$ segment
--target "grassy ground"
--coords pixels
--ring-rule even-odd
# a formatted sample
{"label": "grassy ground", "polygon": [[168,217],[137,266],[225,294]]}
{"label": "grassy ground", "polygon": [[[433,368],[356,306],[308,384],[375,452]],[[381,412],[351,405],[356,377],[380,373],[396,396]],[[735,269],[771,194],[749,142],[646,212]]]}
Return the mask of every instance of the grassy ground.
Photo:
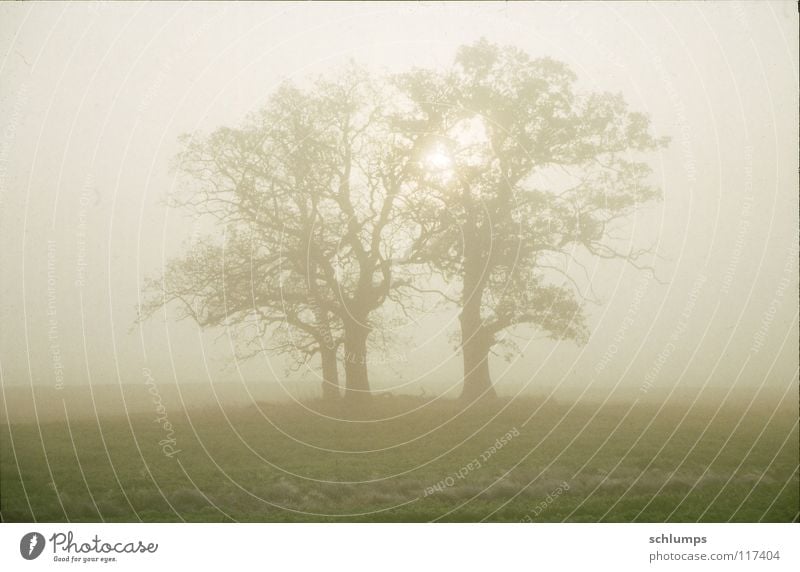
{"label": "grassy ground", "polygon": [[[715,415],[716,405],[699,407],[632,404],[607,405],[554,403],[528,399],[484,404],[464,412],[455,402],[427,402],[410,398],[382,398],[356,418],[340,407],[263,404],[234,410],[166,411],[171,428],[151,415],[43,424],[13,424],[2,427],[0,509],[4,521],[409,521],[790,521],[798,519],[798,433],[796,408],[753,407],[744,415],[746,405],[724,407]],[[165,438],[174,437],[174,456],[164,455]]]}

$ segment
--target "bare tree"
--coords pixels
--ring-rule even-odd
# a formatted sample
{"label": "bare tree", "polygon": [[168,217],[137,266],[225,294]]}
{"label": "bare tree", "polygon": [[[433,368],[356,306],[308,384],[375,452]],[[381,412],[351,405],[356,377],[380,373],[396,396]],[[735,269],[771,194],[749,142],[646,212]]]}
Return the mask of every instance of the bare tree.
{"label": "bare tree", "polygon": [[629,111],[621,96],[607,93],[578,93],[574,87],[576,77],[566,65],[548,58],[533,59],[518,49],[496,47],[483,40],[459,50],[452,69],[443,73],[419,69],[396,77],[410,108],[402,125],[404,132],[424,134],[426,144],[418,146],[418,213],[426,213],[417,220],[425,231],[419,233],[414,256],[433,265],[447,277],[461,282],[460,315],[464,374],[463,399],[494,395],[489,368],[489,353],[500,343],[511,339],[500,334],[522,324],[540,329],[554,339],[584,340],[587,334],[584,318],[585,299],[573,273],[554,256],[573,258],[577,248],[600,258],[622,258],[639,267],[647,250],[626,250],[615,234],[616,226],[642,204],[657,198],[660,192],[646,181],[651,171],[638,154],[662,147],[667,141],[650,136],[647,116]]}
{"label": "bare tree", "polygon": [[188,137],[176,164],[186,183],[174,202],[201,217],[214,217],[224,236],[215,247],[203,241],[185,256],[169,264],[163,277],[152,282],[146,313],[173,300],[181,301],[186,314],[203,326],[237,325],[240,331],[251,332],[246,347],[292,353],[302,360],[318,352],[321,356],[324,384],[330,396],[338,394],[337,349],[342,345],[347,398],[369,397],[367,351],[374,312],[411,280],[401,278],[396,270],[399,249],[405,241],[396,215],[407,193],[413,138],[394,136],[389,108],[394,99],[388,88],[353,65],[332,80],[320,79],[307,89],[285,84],[239,128],[221,128],[205,137]]}

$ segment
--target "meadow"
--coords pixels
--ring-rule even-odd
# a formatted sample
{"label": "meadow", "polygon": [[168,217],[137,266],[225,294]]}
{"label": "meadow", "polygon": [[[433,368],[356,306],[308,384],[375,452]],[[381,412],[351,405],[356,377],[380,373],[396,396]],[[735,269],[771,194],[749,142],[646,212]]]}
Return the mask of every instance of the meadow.
{"label": "meadow", "polygon": [[0,506],[3,521],[224,521],[406,521],[755,522],[782,522],[798,520],[798,430],[796,406],[739,403],[713,404],[619,402],[603,404],[559,402],[544,398],[502,399],[465,409],[455,401],[386,396],[356,414],[344,406],[310,400],[302,403],[262,403],[232,408],[209,407],[168,411],[168,417],[147,413],[43,422],[9,422],[2,426]]}

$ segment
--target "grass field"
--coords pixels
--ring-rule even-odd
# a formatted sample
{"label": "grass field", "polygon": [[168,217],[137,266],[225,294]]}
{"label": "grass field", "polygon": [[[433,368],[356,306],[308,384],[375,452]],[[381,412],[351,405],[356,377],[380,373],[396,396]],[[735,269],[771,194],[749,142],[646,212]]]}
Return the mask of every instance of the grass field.
{"label": "grass field", "polygon": [[798,519],[798,433],[796,405],[751,406],[745,415],[747,404],[723,406],[656,405],[639,403],[606,405],[561,403],[530,398],[486,404],[463,411],[455,402],[383,397],[356,418],[340,407],[321,408],[318,402],[168,412],[169,426],[151,414],[39,424],[13,422],[2,427],[0,501],[3,521],[482,521],[792,521]]}

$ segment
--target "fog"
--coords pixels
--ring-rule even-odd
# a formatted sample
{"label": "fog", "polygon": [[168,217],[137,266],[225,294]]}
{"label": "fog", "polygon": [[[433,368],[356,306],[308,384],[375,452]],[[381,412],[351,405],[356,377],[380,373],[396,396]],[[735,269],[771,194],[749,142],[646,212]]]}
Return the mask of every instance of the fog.
{"label": "fog", "polygon": [[[160,386],[191,384],[212,398],[211,385],[241,384],[237,400],[316,396],[319,388],[317,364],[289,373],[283,356],[264,354],[248,360],[235,360],[231,340],[224,329],[201,330],[193,321],[178,321],[170,308],[139,324],[136,319],[145,278],[158,276],[167,260],[184,252],[192,239],[215,229],[165,205],[177,182],[173,166],[180,134],[238,125],[286,79],[301,85],[354,61],[377,73],[396,73],[416,67],[444,69],[461,45],[485,39],[565,62],[576,72],[581,89],[622,93],[632,109],[650,115],[652,133],[672,140],[652,154],[653,182],[662,189],[663,199],[640,208],[624,230],[632,244],[655,249],[654,275],[618,260],[583,259],[598,303],[586,306],[590,336],[585,345],[547,339],[534,331],[520,331],[522,354],[509,361],[493,356],[490,369],[499,395],[526,393],[568,399],[662,398],[667,395],[751,398],[758,390],[780,396],[798,386],[798,142],[797,12],[793,3],[761,3],[446,4],[163,4],[103,3],[0,4],[0,268],[1,307],[0,364],[4,393],[35,385],[43,391],[68,391],[82,385],[146,384],[145,367]],[[458,390],[463,369],[453,336],[458,334],[457,308],[444,308],[402,322],[395,333],[404,342],[369,365],[374,390],[429,396]]]}

